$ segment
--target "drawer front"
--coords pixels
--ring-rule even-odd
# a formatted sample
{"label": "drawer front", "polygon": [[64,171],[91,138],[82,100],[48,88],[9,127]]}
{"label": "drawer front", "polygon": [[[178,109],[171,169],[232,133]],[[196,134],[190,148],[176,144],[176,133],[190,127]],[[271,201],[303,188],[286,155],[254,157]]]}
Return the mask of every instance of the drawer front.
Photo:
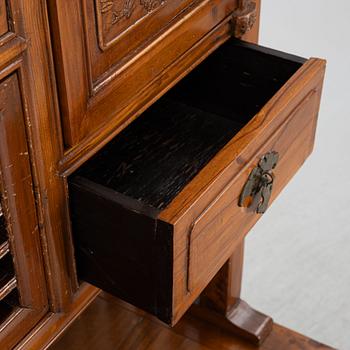
{"label": "drawer front", "polygon": [[[139,94],[169,66],[175,62],[236,8],[237,0],[131,0],[127,1],[117,0],[90,0],[86,1],[76,0],[67,1],[63,0],[49,0],[49,6],[59,90],[64,138],[67,147],[73,146],[98,134],[98,129],[109,127],[117,128],[128,122],[127,117],[127,106],[137,102]],[[179,72],[172,72],[172,80],[176,79]]]}
{"label": "drawer front", "polygon": [[219,195],[201,214],[195,221],[189,234],[188,290],[195,290],[197,286],[206,285],[232,254],[237,244],[241,242],[245,235],[261,216],[256,210],[239,206],[240,195],[251,172],[257,165],[264,154],[272,151],[279,153],[279,159],[277,165],[273,171],[274,176],[271,202],[286,185],[312,151],[319,101],[318,93],[313,89],[288,117],[272,136],[260,147],[256,156],[247,162],[243,169],[227,184]]}
{"label": "drawer front", "polygon": [[234,138],[184,189],[166,209],[159,215],[159,219],[172,225],[174,238],[174,262],[173,273],[174,287],[173,291],[174,323],[179,319],[219,270],[261,215],[247,208],[239,207],[238,200],[251,171],[256,166],[263,155],[271,151],[278,151],[280,158],[278,164],[274,170],[275,178],[273,186],[271,202],[288,182],[312,151],[324,71],[324,62],[316,59],[310,59],[297,72],[247,125]]}

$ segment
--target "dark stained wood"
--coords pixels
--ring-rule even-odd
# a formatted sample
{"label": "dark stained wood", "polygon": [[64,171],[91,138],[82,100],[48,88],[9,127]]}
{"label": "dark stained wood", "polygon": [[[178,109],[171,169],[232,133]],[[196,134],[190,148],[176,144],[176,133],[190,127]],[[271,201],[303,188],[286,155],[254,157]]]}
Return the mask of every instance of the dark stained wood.
{"label": "dark stained wood", "polygon": [[[264,153],[274,150],[280,154],[273,194],[274,199],[302,164],[311,151],[325,62],[315,59],[308,60],[233,40],[224,44],[204,61],[142,116],[82,167],[71,180],[71,210],[78,264],[81,278],[126,300],[156,315],[164,321],[174,325],[224,264],[259,218],[255,212],[238,207],[238,198],[250,172]],[[159,270],[159,265],[166,266],[167,283],[157,284],[164,279]],[[162,303],[159,298],[162,293],[167,296]],[[167,227],[161,235],[159,227]],[[138,275],[137,281],[129,278]],[[139,285],[143,286],[141,294]]]}
{"label": "dark stained wood", "polygon": [[209,113],[182,103],[175,102],[165,97],[151,107],[129,127],[125,129],[112,141],[82,167],[76,174],[89,180],[157,209],[164,209],[181,190],[244,125],[214,113]]}
{"label": "dark stained wood", "polygon": [[[128,202],[116,199],[113,193],[103,191],[93,183],[78,179],[71,186],[71,200],[73,228],[76,248],[77,265],[80,278],[122,298],[158,316],[166,322],[170,321],[172,281],[167,278],[162,280],[160,265],[171,269],[172,259],[172,249],[171,240],[168,235],[156,235],[156,221],[150,209],[143,213],[141,208],[135,211],[135,207],[130,207]],[[163,286],[161,290],[163,297],[167,296],[165,304],[161,305],[158,296],[158,281],[162,282]],[[163,254],[157,254],[156,246],[161,246]],[[91,214],[86,216],[87,211]]]}
{"label": "dark stained wood", "polygon": [[[67,350],[80,349],[93,350],[97,349],[110,350],[136,350],[150,349],[185,350],[252,350],[258,348],[218,327],[213,327],[208,323],[195,317],[191,314],[186,314],[175,328],[170,329],[142,312],[141,311],[108,296],[102,295],[95,300],[89,307],[49,350]],[[264,350],[275,350],[279,349],[288,350],[318,350],[331,348],[290,330],[275,324],[270,336],[259,349]]]}

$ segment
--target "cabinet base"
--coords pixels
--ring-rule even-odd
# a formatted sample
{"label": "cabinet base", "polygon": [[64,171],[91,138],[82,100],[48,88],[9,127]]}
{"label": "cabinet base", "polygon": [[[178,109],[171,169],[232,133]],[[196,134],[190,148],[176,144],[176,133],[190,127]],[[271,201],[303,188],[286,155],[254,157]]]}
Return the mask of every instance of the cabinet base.
{"label": "cabinet base", "polygon": [[273,321],[271,317],[265,315],[260,312],[253,309],[244,301],[238,298],[236,302],[225,315],[223,315],[215,311],[202,306],[195,305],[190,309],[194,316],[204,320],[218,327],[243,338],[256,345],[261,345],[271,332],[273,327]]}
{"label": "cabinet base", "polygon": [[306,350],[328,350],[333,349],[309,338],[278,325],[274,323],[271,332],[262,345],[257,347],[225,330],[217,327],[199,317],[194,316],[195,311],[186,313],[179,323],[173,328],[169,328],[154,317],[124,302],[105,293],[101,293],[98,297],[49,350],[57,350],[94,349],[137,349],[142,350],[146,349],[189,350],[197,349],[202,350],[232,349],[249,350],[255,349],[264,350],[278,349],[289,350],[301,349]]}

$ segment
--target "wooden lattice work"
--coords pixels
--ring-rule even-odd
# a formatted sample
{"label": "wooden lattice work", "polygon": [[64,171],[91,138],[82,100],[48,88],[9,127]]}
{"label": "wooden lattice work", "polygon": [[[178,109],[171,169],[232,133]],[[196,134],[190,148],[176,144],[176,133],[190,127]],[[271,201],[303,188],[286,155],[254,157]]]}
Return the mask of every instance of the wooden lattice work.
{"label": "wooden lattice work", "polygon": [[19,302],[17,286],[17,280],[12,257],[10,249],[10,245],[8,237],[7,228],[7,222],[0,202],[0,322],[1,322],[7,319],[15,309],[19,307]]}

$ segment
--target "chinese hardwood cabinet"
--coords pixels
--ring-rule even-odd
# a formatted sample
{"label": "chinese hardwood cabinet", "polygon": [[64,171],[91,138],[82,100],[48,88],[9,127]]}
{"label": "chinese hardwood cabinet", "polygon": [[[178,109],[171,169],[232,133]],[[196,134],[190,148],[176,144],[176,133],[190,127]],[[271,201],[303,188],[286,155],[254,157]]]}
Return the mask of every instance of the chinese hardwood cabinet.
{"label": "chinese hardwood cabinet", "polygon": [[43,349],[48,347],[96,297],[103,290],[172,326],[179,323],[188,309],[195,318],[239,335],[258,346],[268,337],[274,326],[271,318],[256,311],[240,299],[244,238],[303,163],[312,151],[326,61],[316,58],[306,59],[257,45],[259,21],[260,1],[239,0],[0,0],[0,349]]}

